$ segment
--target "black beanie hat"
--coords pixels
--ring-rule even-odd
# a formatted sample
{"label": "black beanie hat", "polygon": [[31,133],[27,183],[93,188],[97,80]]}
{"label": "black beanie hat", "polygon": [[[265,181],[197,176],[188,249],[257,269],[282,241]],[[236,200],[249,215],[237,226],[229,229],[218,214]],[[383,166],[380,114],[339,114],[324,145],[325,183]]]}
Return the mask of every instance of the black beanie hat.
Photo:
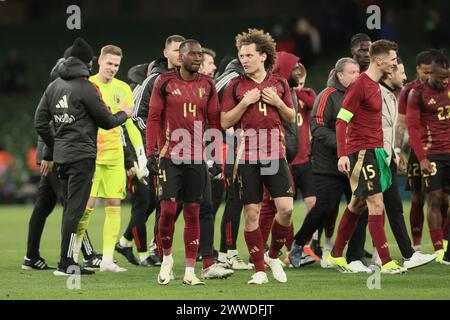
{"label": "black beanie hat", "polygon": [[68,47],[64,52],[63,58],[64,57],[66,59],[70,57],[71,56],[71,52],[72,46]]}
{"label": "black beanie hat", "polygon": [[72,56],[78,58],[82,61],[86,63],[89,63],[93,58],[93,50],[91,46],[83,39],[79,36],[74,42],[72,46],[71,45],[70,56]]}

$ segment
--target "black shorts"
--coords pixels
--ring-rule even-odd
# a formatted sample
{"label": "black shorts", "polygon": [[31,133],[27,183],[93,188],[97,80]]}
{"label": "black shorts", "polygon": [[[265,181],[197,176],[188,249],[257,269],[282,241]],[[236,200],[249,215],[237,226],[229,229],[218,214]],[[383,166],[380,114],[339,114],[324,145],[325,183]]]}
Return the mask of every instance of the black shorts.
{"label": "black shorts", "polygon": [[[259,162],[255,164],[246,164],[248,163],[239,164],[239,172],[240,196],[243,201],[244,205],[251,204],[258,204],[262,202],[263,198],[263,185],[267,187],[270,193],[272,199],[282,197],[293,197],[293,190],[291,181],[291,177],[286,159],[282,159],[272,160],[268,163],[263,163]],[[272,168],[278,168],[274,174],[267,174],[270,170],[266,169],[271,167]]]}
{"label": "black shorts", "polygon": [[312,170],[312,166],[310,162],[291,166],[291,171],[294,181],[295,187],[299,189],[301,193],[303,198],[311,197],[316,195],[315,182],[314,176]]}
{"label": "black shorts", "polygon": [[159,200],[167,200],[174,198],[178,201],[198,203],[202,202],[204,196],[207,176],[206,174],[207,170],[205,164],[174,164],[171,159],[161,157],[159,165],[158,180],[157,193]]}
{"label": "black shorts", "polygon": [[419,192],[423,191],[422,184],[422,177],[421,173],[420,164],[415,153],[414,152],[411,148],[410,153],[408,160],[407,171],[407,181],[405,189],[406,190],[415,192]]}
{"label": "black shorts", "polygon": [[430,192],[441,189],[449,193],[450,189],[450,154],[437,154],[435,155],[430,155],[427,157],[431,164],[432,168],[432,172],[429,174],[422,174],[423,179],[423,183],[426,192]]}
{"label": "black shorts", "polygon": [[350,165],[350,183],[353,194],[358,197],[365,197],[379,193],[381,193],[380,175],[375,155],[374,149],[368,149],[366,150],[361,150],[349,155]]}

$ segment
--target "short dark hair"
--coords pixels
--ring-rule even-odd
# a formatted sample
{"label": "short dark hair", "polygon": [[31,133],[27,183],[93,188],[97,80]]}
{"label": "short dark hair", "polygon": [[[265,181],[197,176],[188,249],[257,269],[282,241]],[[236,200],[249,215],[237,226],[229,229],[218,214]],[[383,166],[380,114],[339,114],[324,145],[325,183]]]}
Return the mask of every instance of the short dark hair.
{"label": "short dark hair", "polygon": [[417,54],[416,57],[416,66],[419,66],[423,64],[425,65],[429,65],[432,63],[434,54],[432,50],[435,50],[433,49],[430,50],[422,51]]}
{"label": "short dark hair", "polygon": [[402,61],[401,57],[397,56],[397,65],[403,64],[403,59]]}
{"label": "short dark hair", "polygon": [[375,56],[378,56],[384,54],[389,54],[390,50],[397,51],[398,47],[398,45],[394,42],[387,40],[381,39],[383,40],[378,40],[372,43],[371,48],[370,46],[369,53],[372,60]]}
{"label": "short dark hair", "polygon": [[363,33],[358,33],[354,35],[353,35],[350,42],[350,48],[352,48],[356,47],[359,43],[367,41],[370,42],[372,41],[370,37],[367,34]]}
{"label": "short dark hair", "polygon": [[435,64],[443,68],[449,68],[449,60],[445,50],[441,49],[441,50],[434,49],[430,49],[430,53],[431,51],[433,55],[432,64]]}
{"label": "short dark hair", "polygon": [[183,36],[179,35],[172,35],[168,37],[165,42],[165,48],[166,48],[173,42],[182,42],[186,40]]}
{"label": "short dark hair", "polygon": [[198,40],[192,39],[189,39],[182,41],[179,47],[180,54],[185,48],[186,48],[188,44],[199,44],[200,46],[200,42]]}
{"label": "short dark hair", "polygon": [[274,40],[270,34],[266,33],[262,30],[248,28],[248,32],[244,32],[236,36],[236,46],[238,51],[245,45],[255,44],[257,53],[258,51],[260,54],[264,53],[267,55],[267,59],[265,60],[264,65],[265,69],[270,72],[276,64],[276,44]]}

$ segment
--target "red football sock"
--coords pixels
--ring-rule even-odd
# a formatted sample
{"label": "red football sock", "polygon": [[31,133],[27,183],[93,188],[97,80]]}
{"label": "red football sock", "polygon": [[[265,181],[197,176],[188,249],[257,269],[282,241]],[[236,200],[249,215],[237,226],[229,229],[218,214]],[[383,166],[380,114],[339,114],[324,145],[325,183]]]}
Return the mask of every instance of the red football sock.
{"label": "red football sock", "polygon": [[273,200],[264,200],[260,211],[259,220],[259,225],[261,232],[263,240],[264,245],[268,244],[267,243],[274,219],[275,216],[277,212],[275,205]]}
{"label": "red football sock", "polygon": [[215,260],[212,258],[204,258],[202,261],[202,265],[203,269],[206,269],[215,263]]}
{"label": "red football sock", "polygon": [[176,212],[177,203],[169,200],[165,200],[161,202],[161,214],[158,227],[159,227],[159,234],[161,241],[163,251],[164,255],[170,255],[172,251],[173,237],[175,227],[174,220]]}
{"label": "red football sock", "polygon": [[383,224],[384,221],[383,214],[377,215],[369,214],[368,219],[369,232],[370,232],[373,242],[376,248],[381,260],[383,265],[391,261],[389,248],[388,247],[387,240],[384,229]]}
{"label": "red football sock", "polygon": [[332,252],[334,257],[343,257],[343,251],[349,240],[353,234],[358,222],[360,215],[355,214],[350,211],[347,206],[345,210],[340,222],[339,225],[334,247]]}
{"label": "red football sock", "polygon": [[200,230],[199,216],[200,208],[199,204],[185,204],[183,207],[183,213],[185,221],[184,233],[185,255],[185,267],[194,267],[196,259],[199,246]]}
{"label": "red football sock", "polygon": [[258,272],[262,271],[265,272],[264,253],[264,246],[263,242],[260,227],[255,230],[250,232],[248,231],[244,231],[244,236],[250,255],[255,266],[255,271]]}
{"label": "red football sock", "polygon": [[430,230],[430,234],[433,246],[435,251],[443,249],[443,238],[442,229],[440,228],[441,229]]}
{"label": "red football sock", "polygon": [[285,245],[290,229],[290,226],[283,226],[278,223],[276,219],[273,220],[272,231],[272,236],[271,243],[269,251],[269,257],[273,259],[278,259],[281,248]]}
{"label": "red football sock", "polygon": [[449,205],[447,201],[444,201],[442,205],[441,206],[442,224],[442,228],[443,236],[444,240],[447,240],[449,228],[448,211],[448,207]]}
{"label": "red football sock", "polygon": [[424,219],[423,205],[422,203],[418,203],[412,202],[411,204],[410,217],[411,230],[413,241],[413,246],[417,246],[421,244]]}

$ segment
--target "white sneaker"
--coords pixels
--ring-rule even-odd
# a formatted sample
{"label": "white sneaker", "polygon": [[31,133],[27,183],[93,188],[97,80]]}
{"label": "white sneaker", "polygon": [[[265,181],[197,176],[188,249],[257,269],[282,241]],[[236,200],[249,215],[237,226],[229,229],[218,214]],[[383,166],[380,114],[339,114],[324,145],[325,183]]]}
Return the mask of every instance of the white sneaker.
{"label": "white sneaker", "polygon": [[117,273],[120,272],[124,272],[129,271],[125,268],[123,268],[119,266],[115,263],[107,263],[103,261],[100,264],[100,272],[113,272]]}
{"label": "white sneaker", "polygon": [[249,267],[248,266],[242,259],[239,255],[235,255],[231,257],[229,257],[227,258],[227,262],[228,268],[235,270],[248,270]]}
{"label": "white sneaker", "polygon": [[332,251],[325,247],[324,251],[323,252],[322,257],[320,261],[320,263],[321,267],[326,269],[330,269],[334,268],[334,266],[333,264],[329,262],[328,257],[331,252]]}
{"label": "white sneaker", "polygon": [[172,269],[173,267],[173,261],[167,262],[168,261],[163,261],[161,264],[160,270],[157,280],[160,285],[166,285],[174,278]]}
{"label": "white sneaker", "polygon": [[372,261],[372,265],[374,265],[380,267],[382,266],[382,262],[380,257],[376,249],[377,248],[373,248]]}
{"label": "white sneaker", "polygon": [[205,283],[196,277],[195,273],[188,273],[190,274],[185,275],[183,280],[183,284],[194,286],[197,285],[205,285]]}
{"label": "white sneaker", "polygon": [[419,251],[416,251],[409,259],[405,260],[403,265],[407,270],[422,266],[431,262],[436,258],[436,254],[424,254]]}
{"label": "white sneaker", "polygon": [[364,265],[360,260],[355,260],[357,261],[352,261],[352,262],[348,264],[348,267],[358,273],[372,273],[372,270]]}
{"label": "white sneaker", "polygon": [[269,266],[272,271],[273,276],[278,282],[282,283],[286,283],[287,281],[287,277],[282,265],[281,261],[277,258],[278,259],[273,259],[268,256],[269,255],[264,255],[264,259],[266,264]]}
{"label": "white sneaker", "polygon": [[217,263],[214,263],[214,264],[205,269],[202,270],[202,277],[205,279],[213,279],[215,278],[219,279],[226,278],[230,276],[235,272],[231,269],[227,269]]}
{"label": "white sneaker", "polygon": [[251,280],[248,281],[248,284],[254,284],[258,285],[267,283],[269,282],[266,273],[262,271],[261,271],[259,272],[258,272],[253,275],[252,274]]}

